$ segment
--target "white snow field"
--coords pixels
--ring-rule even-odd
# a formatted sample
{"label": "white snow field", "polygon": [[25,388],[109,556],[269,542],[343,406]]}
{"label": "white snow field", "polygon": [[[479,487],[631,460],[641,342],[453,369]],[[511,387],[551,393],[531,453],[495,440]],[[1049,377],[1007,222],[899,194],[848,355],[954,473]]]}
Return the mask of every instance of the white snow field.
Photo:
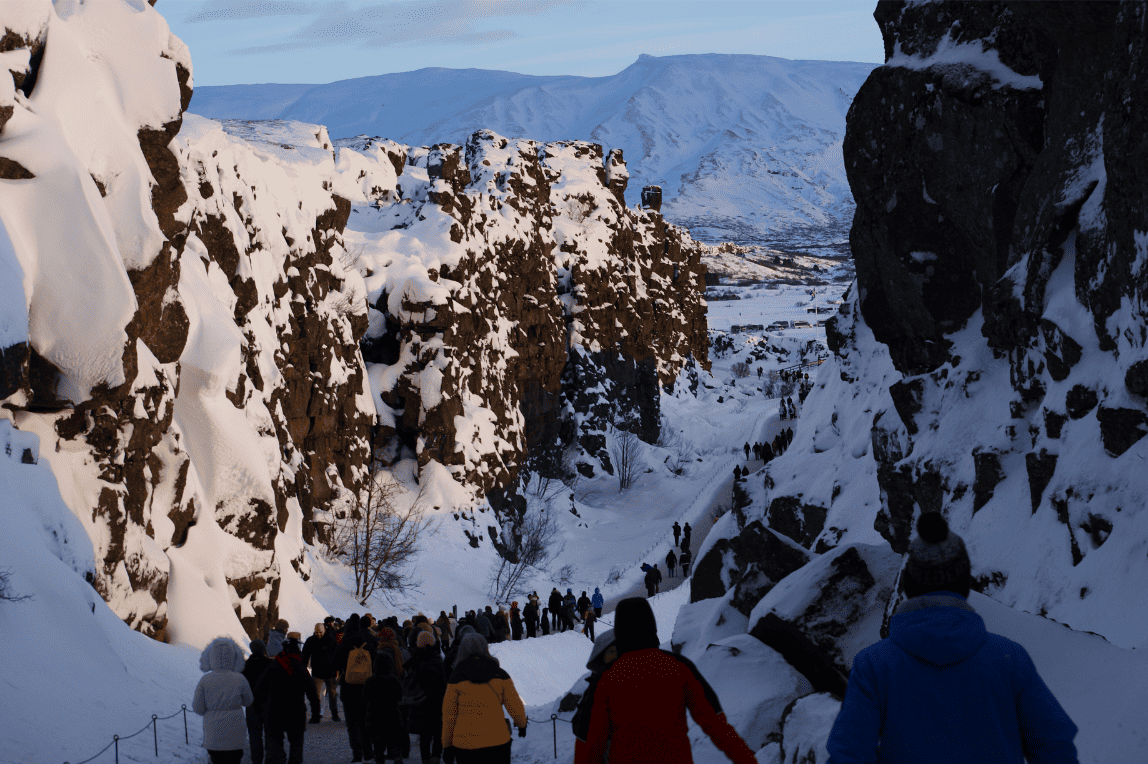
{"label": "white snow field", "polygon": [[689,228],[695,239],[706,241],[750,241],[776,236],[778,228],[846,226],[853,206],[841,151],[847,107],[874,65],[865,63],[789,60],[765,56],[710,54],[654,57],[644,54],[623,71],[607,77],[535,76],[477,69],[453,70],[436,68],[344,80],[323,85],[241,85],[197,88],[189,109],[215,119],[286,119],[326,125],[335,140],[365,133],[416,146],[447,142],[462,144],[475,130],[488,129],[510,138],[524,137],[539,141],[586,140],[623,150],[630,174],[626,203],[637,205],[643,185],[661,185],[666,219]]}

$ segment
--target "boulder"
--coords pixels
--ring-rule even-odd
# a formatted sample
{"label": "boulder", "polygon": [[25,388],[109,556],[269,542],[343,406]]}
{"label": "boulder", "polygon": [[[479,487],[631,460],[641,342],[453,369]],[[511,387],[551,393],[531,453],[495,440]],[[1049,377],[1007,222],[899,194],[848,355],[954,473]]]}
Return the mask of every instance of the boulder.
{"label": "boulder", "polygon": [[750,613],[750,634],[774,649],[809,680],[815,689],[842,698],[853,657],[862,649],[878,640],[885,605],[893,592],[893,585],[902,557],[887,547],[852,544],[837,548],[814,560],[770,590]]}

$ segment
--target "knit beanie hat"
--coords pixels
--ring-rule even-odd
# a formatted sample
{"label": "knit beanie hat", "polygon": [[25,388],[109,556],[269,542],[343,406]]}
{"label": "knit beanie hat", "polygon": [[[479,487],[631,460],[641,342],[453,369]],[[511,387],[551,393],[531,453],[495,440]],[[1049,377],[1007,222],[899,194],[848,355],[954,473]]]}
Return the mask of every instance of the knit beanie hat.
{"label": "knit beanie hat", "polygon": [[255,655],[266,656],[267,653],[266,646],[263,640],[255,639],[250,641],[250,649],[252,654]]}
{"label": "knit beanie hat", "polygon": [[396,640],[395,632],[390,627],[386,627],[381,629],[378,636],[380,642],[391,642]]}
{"label": "knit beanie hat", "polygon": [[274,629],[285,632],[289,629],[289,623],[284,619],[277,619]]}
{"label": "knit beanie hat", "polygon": [[658,648],[659,643],[655,616],[647,600],[641,597],[631,597],[619,602],[615,612],[615,628],[617,651],[620,656],[628,652],[648,648]]}
{"label": "knit beanie hat", "polygon": [[915,596],[936,591],[968,592],[971,564],[963,539],[958,535],[951,532],[943,516],[935,511],[921,514],[917,524],[918,537],[910,543],[909,556],[904,572],[907,579],[907,587],[911,586]]}
{"label": "knit beanie hat", "polygon": [[416,642],[417,647],[421,648],[435,645],[435,639],[433,635],[426,631],[422,631],[418,636]]}

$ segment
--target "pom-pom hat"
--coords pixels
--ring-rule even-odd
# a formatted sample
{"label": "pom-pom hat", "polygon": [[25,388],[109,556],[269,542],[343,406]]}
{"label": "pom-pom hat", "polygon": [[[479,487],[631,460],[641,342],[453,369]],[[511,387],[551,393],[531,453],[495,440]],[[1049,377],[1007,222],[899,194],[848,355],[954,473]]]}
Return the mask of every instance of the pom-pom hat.
{"label": "pom-pom hat", "polygon": [[933,591],[950,591],[961,592],[967,590],[971,567],[970,559],[962,538],[950,530],[943,516],[935,511],[921,514],[917,524],[918,537],[911,542],[905,573],[922,593]]}

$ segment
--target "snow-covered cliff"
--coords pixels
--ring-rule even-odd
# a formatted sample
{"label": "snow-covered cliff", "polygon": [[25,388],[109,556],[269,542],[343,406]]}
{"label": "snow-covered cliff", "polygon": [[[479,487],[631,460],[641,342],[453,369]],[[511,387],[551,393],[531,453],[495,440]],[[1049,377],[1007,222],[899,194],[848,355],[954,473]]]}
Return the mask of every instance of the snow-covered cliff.
{"label": "snow-covered cliff", "polygon": [[622,149],[629,160],[628,205],[637,206],[643,185],[662,185],[666,202],[662,210],[669,222],[688,227],[698,239],[709,241],[761,241],[795,228],[830,229],[836,238],[844,234],[853,206],[841,152],[847,106],[874,65],[848,62],[796,61],[753,55],[708,54],[668,56],[643,55],[623,71],[607,77],[535,76],[498,71],[429,69],[345,80],[322,85],[242,85],[199,88],[191,110],[212,118],[289,119],[326,125],[335,139],[358,134],[381,135],[414,145],[446,141],[463,144],[474,131],[489,129],[511,138],[525,137],[540,141],[585,140]]}

